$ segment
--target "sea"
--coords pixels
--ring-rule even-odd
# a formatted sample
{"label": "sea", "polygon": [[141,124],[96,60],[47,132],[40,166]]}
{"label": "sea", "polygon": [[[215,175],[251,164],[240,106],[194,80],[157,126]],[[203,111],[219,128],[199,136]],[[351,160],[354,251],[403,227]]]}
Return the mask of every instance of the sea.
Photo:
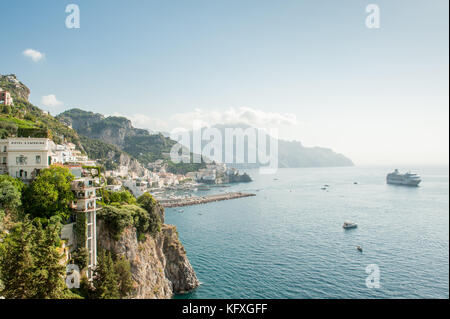
{"label": "sea", "polygon": [[[251,192],[257,196],[187,207],[166,209],[166,223],[176,225],[182,242],[201,284],[195,291],[174,298],[286,298],[291,299],[328,298],[449,298],[449,171],[448,167],[406,167],[423,176],[420,187],[386,185],[386,174],[399,167],[365,167],[280,169],[274,175],[261,175],[258,170],[248,170],[254,182],[213,187],[196,195],[236,191]],[[342,226],[345,221],[357,223],[357,229],[344,230]],[[355,248],[362,247],[362,252]]]}

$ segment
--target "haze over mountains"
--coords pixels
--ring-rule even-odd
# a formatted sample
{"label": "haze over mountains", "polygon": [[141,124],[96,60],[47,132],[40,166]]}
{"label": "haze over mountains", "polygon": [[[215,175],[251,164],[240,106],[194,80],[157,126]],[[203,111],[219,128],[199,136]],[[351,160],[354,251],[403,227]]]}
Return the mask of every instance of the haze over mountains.
{"label": "haze over mountains", "polygon": [[[350,159],[341,154],[335,152],[329,148],[317,147],[304,147],[300,141],[289,141],[278,139],[276,141],[278,145],[277,149],[278,165],[279,168],[319,167],[334,167],[353,166],[354,164]],[[261,151],[259,148],[258,138],[256,135],[255,144],[249,142],[248,136],[243,141],[243,146],[239,145],[236,138],[233,139],[233,162],[226,161],[226,147],[226,142],[222,143],[222,148],[221,152],[222,158],[222,162],[224,162],[238,168],[257,168],[265,165],[259,163],[258,155]],[[211,128],[218,129],[224,141],[227,129],[231,129],[234,133],[240,132],[244,133],[249,129],[257,134],[257,130],[246,124],[240,123],[228,125],[219,124],[213,125]],[[266,150],[266,154],[271,153],[268,132],[264,132],[267,141]],[[193,151],[193,131],[189,132],[191,144],[187,145]],[[238,161],[236,153],[241,152],[244,159],[244,163]],[[249,161],[251,154],[256,154],[256,163]],[[195,132],[202,136],[205,134],[206,126],[199,131]],[[202,149],[211,141],[209,140],[202,140]]]}
{"label": "haze over mountains", "polygon": [[[106,117],[100,114],[81,110],[82,109],[72,109],[59,114],[57,118],[74,129],[81,135],[115,145],[121,149],[139,160],[144,165],[163,156],[163,153],[169,153],[171,148],[176,142],[160,133],[158,134],[153,134],[146,130],[133,127],[131,121],[124,117],[116,116]],[[348,158],[341,154],[335,153],[331,149],[319,147],[306,147],[297,141],[292,141],[278,140],[278,163],[280,168],[313,167],[340,166],[354,166],[353,162]],[[238,124],[234,125],[214,125],[225,137],[225,128],[242,129],[246,130],[250,126],[243,124]],[[235,156],[231,166],[243,168],[255,168],[261,165],[250,163],[236,163]],[[245,154],[256,151],[252,146],[245,143]],[[225,145],[222,146],[223,162],[225,162]],[[207,141],[202,141],[202,148],[209,142]],[[193,149],[192,142],[190,146],[191,152]]]}

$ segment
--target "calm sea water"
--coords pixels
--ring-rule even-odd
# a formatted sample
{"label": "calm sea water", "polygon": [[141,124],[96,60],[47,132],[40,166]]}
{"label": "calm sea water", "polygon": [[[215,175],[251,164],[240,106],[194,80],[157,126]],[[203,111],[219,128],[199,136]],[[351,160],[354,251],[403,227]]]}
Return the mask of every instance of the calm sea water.
{"label": "calm sea water", "polygon": [[[176,298],[449,298],[449,168],[419,168],[414,171],[422,175],[423,182],[419,188],[386,185],[384,176],[393,168],[326,168],[280,169],[276,175],[259,175],[257,170],[249,171],[255,182],[210,191],[243,191],[254,192],[258,196],[183,208],[182,214],[176,209],[166,209],[166,222],[176,225],[191,262],[202,285],[195,291]],[[370,264],[377,264],[380,270],[380,288],[367,288],[366,283],[366,267]],[[343,231],[342,224],[346,220],[358,223],[358,229]],[[363,246],[363,254],[356,250],[357,244]],[[329,191],[320,189],[325,184],[330,184]]]}

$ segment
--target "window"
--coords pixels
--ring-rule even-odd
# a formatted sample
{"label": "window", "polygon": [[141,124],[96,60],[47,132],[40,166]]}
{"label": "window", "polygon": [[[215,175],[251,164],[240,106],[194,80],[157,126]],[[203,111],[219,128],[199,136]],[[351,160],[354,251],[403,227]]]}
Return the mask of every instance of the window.
{"label": "window", "polygon": [[36,155],[36,164],[40,164],[41,162],[41,156],[40,155]]}
{"label": "window", "polygon": [[3,146],[3,152],[6,152],[7,151],[7,147],[5,146]]}
{"label": "window", "polygon": [[27,157],[21,156],[17,157],[16,158],[16,164],[19,165],[27,165]]}
{"label": "window", "polygon": [[3,157],[3,162],[2,160],[3,164],[5,164],[7,163],[7,157]]}

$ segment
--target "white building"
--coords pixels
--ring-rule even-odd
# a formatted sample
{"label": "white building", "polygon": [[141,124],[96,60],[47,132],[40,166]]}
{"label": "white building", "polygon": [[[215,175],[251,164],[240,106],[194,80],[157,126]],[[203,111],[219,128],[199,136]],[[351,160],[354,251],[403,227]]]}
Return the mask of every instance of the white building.
{"label": "white building", "polygon": [[[97,193],[97,189],[101,188],[99,177],[93,177],[92,173],[80,167],[75,167],[70,170],[77,178],[72,182],[71,187],[76,199],[72,202],[71,207],[74,211],[77,222],[85,223],[85,247],[88,252],[87,278],[92,281],[94,270],[97,264],[97,240],[96,217],[97,211],[101,209],[101,207],[97,206],[97,201],[101,199],[100,194]],[[65,236],[69,241],[70,243],[71,237],[70,230],[66,232]],[[72,246],[72,250],[79,247]],[[81,171],[81,175],[77,173]]]}
{"label": "white building", "polygon": [[29,181],[36,177],[40,170],[47,168],[54,163],[54,161],[56,146],[53,141],[47,138],[14,138],[4,139],[0,140],[0,173],[4,174],[6,173],[13,177],[20,178],[25,181]]}
{"label": "white building", "polygon": [[121,184],[119,185],[108,185],[104,187],[109,191],[113,192],[117,192],[121,190],[122,189],[122,185]]}

